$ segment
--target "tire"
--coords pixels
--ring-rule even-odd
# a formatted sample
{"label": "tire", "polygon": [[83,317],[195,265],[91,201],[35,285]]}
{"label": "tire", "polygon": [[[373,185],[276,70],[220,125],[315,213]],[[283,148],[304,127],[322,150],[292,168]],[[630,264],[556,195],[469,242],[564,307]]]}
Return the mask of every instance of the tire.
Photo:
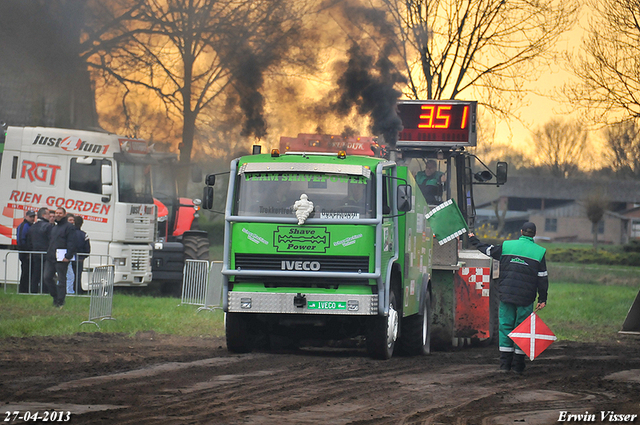
{"label": "tire", "polygon": [[184,248],[185,259],[209,260],[209,240],[205,232],[194,233],[185,235],[182,240]]}
{"label": "tire", "polygon": [[386,360],[392,357],[400,327],[400,322],[397,299],[395,291],[391,290],[390,293],[389,312],[388,316],[377,316],[373,317],[367,328],[366,341],[367,352],[373,359]]}
{"label": "tire", "polygon": [[402,334],[399,340],[400,348],[404,354],[411,355],[417,355],[422,356],[430,354],[431,350],[431,335],[432,315],[431,294],[427,289],[421,309],[421,314],[417,314],[404,318],[402,322]]}
{"label": "tire", "polygon": [[229,352],[240,353],[247,353],[253,351],[254,341],[254,336],[251,330],[250,322],[251,321],[247,314],[241,313],[225,313],[225,327],[227,348]]}

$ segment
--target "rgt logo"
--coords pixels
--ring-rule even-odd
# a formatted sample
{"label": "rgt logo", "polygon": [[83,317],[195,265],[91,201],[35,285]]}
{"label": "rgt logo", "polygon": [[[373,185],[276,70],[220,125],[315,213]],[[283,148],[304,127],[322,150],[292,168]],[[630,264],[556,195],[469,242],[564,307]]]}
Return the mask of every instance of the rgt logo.
{"label": "rgt logo", "polygon": [[43,163],[38,163],[26,160],[23,160],[22,168],[20,178],[28,178],[30,182],[39,181],[47,183],[54,187],[57,173],[61,168],[61,166]]}

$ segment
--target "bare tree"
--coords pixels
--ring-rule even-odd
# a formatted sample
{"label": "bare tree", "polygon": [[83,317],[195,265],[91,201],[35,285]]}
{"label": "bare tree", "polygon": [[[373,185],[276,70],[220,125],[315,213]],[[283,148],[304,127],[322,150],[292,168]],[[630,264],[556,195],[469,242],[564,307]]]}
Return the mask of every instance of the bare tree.
{"label": "bare tree", "polygon": [[[198,116],[208,108],[236,107],[244,113],[243,134],[262,138],[266,132],[266,123],[262,117],[264,100],[260,92],[265,70],[285,60],[302,30],[299,17],[306,11],[307,2],[280,0],[95,0],[93,5],[95,29],[87,34],[84,57],[93,69],[99,71],[106,84],[117,82],[125,89],[121,105],[127,114],[130,94],[144,92],[153,94],[161,101],[169,115],[179,118],[182,125],[182,141],[180,145],[180,161],[185,164],[191,160]],[[186,188],[186,175],[181,180],[181,189]]]}
{"label": "bare tree", "polygon": [[552,58],[552,47],[560,35],[570,27],[574,19],[576,8],[567,0],[541,0],[537,1],[513,0],[381,0],[386,7],[399,33],[400,44],[398,48],[404,60],[405,73],[409,79],[406,95],[411,98],[422,99],[456,99],[462,95],[471,96],[478,93],[481,102],[495,113],[508,114],[517,108],[517,100],[524,94],[524,82],[538,75],[539,65]]}
{"label": "bare tree", "polygon": [[609,202],[602,190],[595,190],[588,195],[584,201],[584,206],[587,217],[592,224],[593,242],[594,251],[597,252],[598,246],[598,226],[604,215],[607,209]]}
{"label": "bare tree", "polygon": [[584,128],[578,122],[567,122],[557,119],[552,119],[540,128],[533,132],[534,143],[538,152],[538,157],[542,164],[547,167],[553,176],[563,178],[568,178],[578,170],[584,157],[587,146],[587,134]]}
{"label": "bare tree", "polygon": [[640,177],[640,126],[634,119],[610,125],[604,129],[604,135],[606,143],[608,147],[605,154],[613,170],[617,172],[622,178],[636,178]]}
{"label": "bare tree", "polygon": [[[573,71],[580,80],[579,84],[568,88],[567,94],[573,102],[582,106],[595,122],[607,122],[620,119],[620,113],[625,117],[640,117],[640,2],[636,0],[592,0],[588,3],[594,12],[594,16],[588,27],[588,37],[584,44],[582,54],[573,60]],[[613,112],[608,114],[602,112]]]}

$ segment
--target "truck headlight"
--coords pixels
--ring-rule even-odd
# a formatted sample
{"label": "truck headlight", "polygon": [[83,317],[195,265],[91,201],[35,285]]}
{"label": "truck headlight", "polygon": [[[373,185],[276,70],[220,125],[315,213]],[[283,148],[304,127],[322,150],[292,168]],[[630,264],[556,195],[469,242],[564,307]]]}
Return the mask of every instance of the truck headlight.
{"label": "truck headlight", "polygon": [[161,242],[155,242],[154,247],[155,250],[162,250],[163,248],[163,243]]}
{"label": "truck headlight", "polygon": [[119,266],[122,267],[126,266],[126,257],[121,257],[123,258],[114,258],[114,262],[115,266]]}

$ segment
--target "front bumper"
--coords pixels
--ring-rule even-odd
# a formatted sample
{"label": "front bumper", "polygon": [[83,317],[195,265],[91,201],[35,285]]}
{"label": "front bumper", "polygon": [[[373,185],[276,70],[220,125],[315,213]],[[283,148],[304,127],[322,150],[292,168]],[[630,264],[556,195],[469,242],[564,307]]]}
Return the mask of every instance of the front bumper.
{"label": "front bumper", "polygon": [[361,294],[308,294],[245,292],[231,291],[228,295],[228,312],[249,313],[307,314],[342,315],[378,315],[378,294],[367,295]]}

